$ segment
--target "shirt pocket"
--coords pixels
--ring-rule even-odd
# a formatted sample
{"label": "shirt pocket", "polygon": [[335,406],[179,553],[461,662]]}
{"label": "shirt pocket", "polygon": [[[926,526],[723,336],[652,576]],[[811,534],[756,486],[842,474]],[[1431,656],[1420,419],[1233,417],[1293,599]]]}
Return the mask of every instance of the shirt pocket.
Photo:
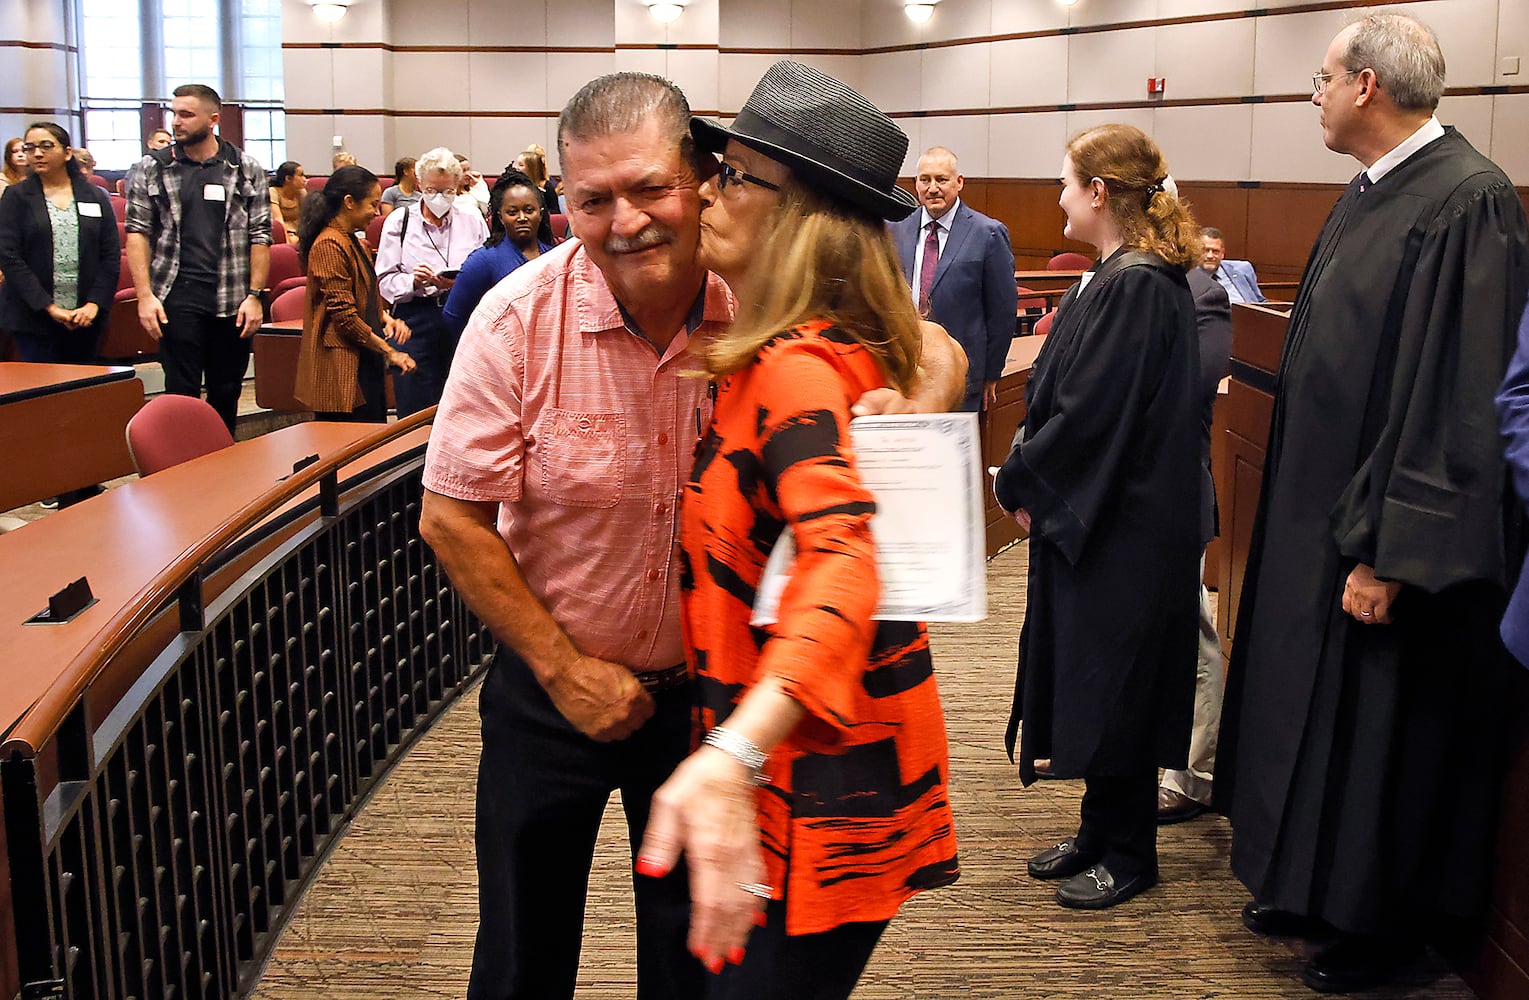
{"label": "shirt pocket", "polygon": [[549,408],[543,411],[542,427],[538,435],[541,454],[541,483],[544,493],[556,503],[567,506],[590,508],[613,508],[621,498],[626,460],[624,417],[618,413],[592,413]]}

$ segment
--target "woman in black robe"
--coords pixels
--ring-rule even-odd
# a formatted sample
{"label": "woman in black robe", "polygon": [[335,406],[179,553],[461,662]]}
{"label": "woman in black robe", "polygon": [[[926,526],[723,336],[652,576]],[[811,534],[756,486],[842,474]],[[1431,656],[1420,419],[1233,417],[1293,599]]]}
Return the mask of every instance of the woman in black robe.
{"label": "woman in black robe", "polygon": [[1036,878],[1065,879],[1056,896],[1063,906],[1091,909],[1113,906],[1156,884],[1156,768],[1185,766],[1192,715],[1198,616],[1199,478],[1198,348],[1193,298],[1183,272],[1200,258],[1198,228],[1167,182],[1167,167],[1153,141],[1133,126],[1105,125],[1081,133],[1069,144],[1062,172],[1066,236],[1096,245],[1101,261],[1065,296],[1027,388],[1027,419],[996,481],[997,499],[1031,532],[1028,595],[1013,710],[1006,739],[1011,758],[1021,719],[1020,764],[1024,783],[1034,781],[1033,761],[1050,756],[1056,776],[1086,778],[1079,832],[1030,860],[1029,871]]}

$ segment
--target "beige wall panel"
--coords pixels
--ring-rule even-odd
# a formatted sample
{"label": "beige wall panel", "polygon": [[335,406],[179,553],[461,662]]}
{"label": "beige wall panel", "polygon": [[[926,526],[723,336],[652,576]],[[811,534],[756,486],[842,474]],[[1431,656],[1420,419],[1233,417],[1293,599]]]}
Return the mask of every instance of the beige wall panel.
{"label": "beige wall panel", "polygon": [[[803,54],[790,57],[815,68],[863,92],[863,80],[862,57],[852,56],[809,54]],[[749,91],[763,73],[763,67],[760,72],[750,84]],[[735,110],[742,105],[732,106],[723,110]],[[768,61],[773,62],[775,57],[771,56]]]}
{"label": "beige wall panel", "polygon": [[[862,27],[863,5],[861,0],[791,0],[789,7],[789,44],[796,47],[843,48],[860,48],[862,44]],[[786,5],[778,0],[773,6],[773,17],[779,19],[781,8]],[[728,17],[734,0],[728,0],[724,5],[723,16]]]}
{"label": "beige wall panel", "polygon": [[392,0],[368,0],[351,8],[340,22],[332,24],[320,21],[314,14],[310,5],[303,0],[282,0],[282,28],[284,40],[290,42],[324,42],[391,41],[391,32],[389,22]]}
{"label": "beige wall panel", "polygon": [[33,108],[66,108],[72,106],[68,63],[63,53],[49,49],[8,48],[4,50],[5,69],[0,74],[0,105]]}
{"label": "beige wall panel", "polygon": [[1059,2],[1043,3],[997,3],[992,6],[992,31],[996,34],[1012,33],[1055,29],[1067,26],[1068,11]]}
{"label": "beige wall panel", "polygon": [[[922,54],[922,109],[975,109],[988,107],[990,87],[990,44],[983,43],[925,50]],[[913,110],[913,108],[898,108],[897,110]]]}
{"label": "beige wall panel", "polygon": [[654,74],[666,77],[668,70],[666,54],[663,50],[653,49],[618,49],[614,54],[613,71],[629,71]]}
{"label": "beige wall panel", "polygon": [[1266,7],[1271,5],[1264,3],[1255,4],[1247,0],[1171,0],[1171,3],[1165,3],[1161,5],[1160,15],[1165,17],[1170,16],[1190,16],[1244,11],[1254,6]]}
{"label": "beige wall panel", "polygon": [[1187,180],[1251,180],[1250,144],[1252,131],[1253,105],[1155,108],[1153,134],[1169,163],[1169,168],[1175,177]]}
{"label": "beige wall panel", "polygon": [[548,37],[548,44],[552,46],[568,46],[611,45],[615,37],[613,0],[549,0],[546,9]]}
{"label": "beige wall panel", "polygon": [[474,170],[489,177],[495,177],[532,141],[540,142],[545,131],[543,121],[539,119],[499,118],[472,118],[470,122],[470,146],[464,151],[469,155]]}
{"label": "beige wall panel", "polygon": [[909,177],[915,175],[917,159],[921,151],[930,144],[924,141],[923,129],[927,119],[918,119],[904,118],[896,120],[896,124],[909,138],[908,150],[899,173],[900,176]]}
{"label": "beige wall panel", "polygon": [[1529,129],[1523,128],[1523,123],[1529,120],[1529,94],[1515,94],[1494,96],[1494,122],[1493,139],[1489,152],[1490,157],[1506,172],[1516,185],[1529,185]]}
{"label": "beige wall panel", "polygon": [[615,69],[615,53],[549,53],[547,57],[546,94],[547,109],[559,112],[571,97],[586,83]]}
{"label": "beige wall panel", "polygon": [[1493,96],[1459,96],[1442,98],[1436,115],[1443,124],[1454,126],[1477,149],[1485,153],[1491,148],[1494,127],[1493,122]]}
{"label": "beige wall panel", "polygon": [[464,54],[444,52],[396,52],[392,54],[393,109],[429,111],[468,109],[467,79]]}
{"label": "beige wall panel", "polygon": [[547,110],[546,88],[548,55],[544,53],[472,53],[467,56],[468,62],[467,106],[463,110],[484,111]]}
{"label": "beige wall panel", "polygon": [[941,0],[929,24],[934,30],[933,38],[948,40],[986,37],[993,33],[993,8],[995,4],[990,0]]}
{"label": "beige wall panel", "polygon": [[64,43],[67,39],[65,13],[67,8],[65,0],[3,0],[0,4],[0,39]]}
{"label": "beige wall panel", "polygon": [[1347,183],[1361,168],[1352,158],[1331,152],[1324,147],[1316,108],[1308,104],[1267,104],[1253,106],[1253,123],[1251,149],[1251,179],[1265,181]]}
{"label": "beige wall panel", "polygon": [[402,45],[465,45],[470,38],[468,0],[429,0],[429,2],[403,2],[390,4],[390,25],[394,43]]}
{"label": "beige wall panel", "polygon": [[719,93],[718,98],[719,110],[728,113],[736,113],[742,106],[763,74],[777,59],[776,55],[753,54],[722,54],[719,59]]}
{"label": "beige wall panel", "polygon": [[1005,107],[1062,104],[1068,101],[1067,89],[1069,46],[1066,36],[1048,37],[997,42],[992,44],[990,53],[991,71],[988,107]]}
{"label": "beige wall panel", "polygon": [[910,148],[910,163],[907,174],[915,174],[918,157],[924,149],[938,145],[951,149],[959,157],[961,174],[974,177],[991,176],[990,151],[990,116],[970,116],[935,117],[923,119],[919,146]]}
{"label": "beige wall panel", "polygon": [[287,115],[286,120],[287,158],[302,163],[316,175],[329,173],[331,159],[331,141],[336,132],[337,120],[335,116],[323,115]]}
{"label": "beige wall panel", "polygon": [[1074,26],[1112,24],[1148,19],[1176,14],[1175,0],[1106,0],[1083,0],[1069,9],[1069,23]]}
{"label": "beige wall panel", "polygon": [[1473,86],[1490,85],[1495,79],[1495,59],[1499,4],[1525,6],[1527,0],[1432,0],[1432,2],[1406,5],[1405,11],[1432,27],[1438,35],[1447,65],[1447,81],[1450,86]]}
{"label": "beige wall panel", "polygon": [[547,4],[542,0],[528,0],[511,4],[498,0],[469,0],[468,18],[469,38],[474,45],[538,46],[547,44]]}
{"label": "beige wall panel", "polygon": [[1154,128],[1154,109],[1117,109],[1096,111],[1075,111],[1066,113],[1066,134],[1063,144],[1054,151],[1058,164],[1065,150],[1065,143],[1071,137],[1088,128],[1107,123],[1119,123],[1132,125],[1151,135]]}
{"label": "beige wall panel", "polygon": [[[337,123],[338,131],[344,136],[347,149],[356,156],[360,164],[376,172],[385,172],[390,170],[396,158],[387,148],[385,120],[382,116],[364,115],[360,116],[343,116]],[[322,148],[312,162],[315,173],[328,173],[332,162],[332,148],[329,144],[330,137],[325,136]],[[289,157],[293,154],[289,146]]]}
{"label": "beige wall panel", "polygon": [[921,109],[921,55],[917,52],[897,52],[863,56],[862,71],[862,93],[878,107],[887,111]]}
{"label": "beige wall panel", "polygon": [[[395,92],[392,67],[394,56],[390,53],[375,49],[333,50],[333,103],[318,106],[344,108],[392,108]],[[460,79],[460,62],[458,67],[456,79]],[[439,94],[440,87],[430,88]],[[287,100],[293,99],[289,90]]]}
{"label": "beige wall panel", "polygon": [[1347,15],[1342,11],[1260,17],[1256,23],[1256,35],[1253,94],[1311,94],[1311,75],[1320,69],[1328,43],[1345,22]]}
{"label": "beige wall panel", "polygon": [[432,148],[444,146],[455,152],[462,151],[471,156],[471,118],[440,118],[408,117],[394,119],[394,143],[398,156],[418,156]]}
{"label": "beige wall panel", "polygon": [[[783,12],[781,0],[730,0],[721,8],[718,27],[719,44],[725,47],[750,48],[785,48],[791,44],[795,18]],[[816,2],[814,6],[829,6]]]}
{"label": "beige wall panel", "polygon": [[1497,55],[1499,59],[1509,56],[1517,56],[1521,62],[1518,74],[1503,75],[1499,70],[1496,76],[1496,83],[1509,85],[1529,83],[1529,3],[1504,0],[1499,5],[1499,16],[1497,36]]}
{"label": "beige wall panel", "polygon": [[719,0],[689,0],[684,12],[678,20],[666,26],[658,25],[643,7],[643,16],[649,24],[662,29],[662,37],[651,40],[680,45],[714,45],[718,44],[719,20]]}
{"label": "beige wall panel", "polygon": [[[304,108],[331,108],[337,106],[334,97],[334,62],[341,50],[283,49],[285,101],[288,106]],[[379,101],[371,106],[381,105]]]}
{"label": "beige wall panel", "polygon": [[990,117],[989,177],[1049,178],[1057,176],[1068,135],[1066,112],[998,115]]}
{"label": "beige wall panel", "polygon": [[1156,65],[1154,32],[1151,28],[1069,36],[1068,81],[1069,102],[1077,103],[1132,101],[1144,99],[1147,77],[1154,75]]}
{"label": "beige wall panel", "polygon": [[[991,32],[991,27],[969,30],[972,24],[992,24],[991,14],[974,6],[973,0],[938,0],[932,18],[924,24],[915,24],[905,15],[903,0],[863,0],[861,7],[861,44],[868,48],[892,45],[905,45],[985,35]],[[991,5],[989,0],[983,7]]]}
{"label": "beige wall panel", "polygon": [[[310,6],[302,0],[282,0],[282,28],[283,40],[287,42],[317,42],[330,41],[332,33],[330,26],[315,17]],[[356,12],[348,12],[347,20],[354,16]]]}
{"label": "beige wall panel", "polygon": [[[1252,93],[1253,75],[1255,18],[1166,26],[1156,31],[1156,75],[1167,79],[1166,96],[1170,99],[1239,96]],[[1142,80],[1139,92],[1144,96],[1145,88]]]}
{"label": "beige wall panel", "polygon": [[715,50],[677,50],[667,52],[665,76],[679,86],[686,96],[692,108],[696,110],[717,110],[719,101],[718,89],[719,55]]}

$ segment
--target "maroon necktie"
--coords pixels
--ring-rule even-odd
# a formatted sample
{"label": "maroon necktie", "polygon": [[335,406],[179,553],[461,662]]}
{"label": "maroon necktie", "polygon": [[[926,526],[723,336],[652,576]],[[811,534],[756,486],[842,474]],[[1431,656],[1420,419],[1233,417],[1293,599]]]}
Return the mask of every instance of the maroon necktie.
{"label": "maroon necktie", "polygon": [[920,310],[927,315],[930,309],[929,296],[933,284],[939,257],[938,223],[932,220],[928,225],[919,275],[919,296],[918,301]]}

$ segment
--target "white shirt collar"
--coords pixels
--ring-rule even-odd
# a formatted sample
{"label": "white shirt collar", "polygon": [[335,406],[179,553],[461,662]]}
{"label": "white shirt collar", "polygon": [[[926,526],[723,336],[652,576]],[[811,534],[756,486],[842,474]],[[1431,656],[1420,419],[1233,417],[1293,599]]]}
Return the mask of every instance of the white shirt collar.
{"label": "white shirt collar", "polygon": [[936,222],[948,234],[951,230],[953,221],[961,206],[961,200],[958,198],[949,210],[937,220],[931,218],[926,208],[920,207],[920,231],[927,231],[928,224],[932,221]]}
{"label": "white shirt collar", "polygon": [[1374,162],[1365,172],[1368,176],[1370,184],[1378,183],[1384,176],[1399,166],[1420,149],[1446,134],[1444,128],[1435,116],[1431,116],[1429,120],[1409,137]]}

